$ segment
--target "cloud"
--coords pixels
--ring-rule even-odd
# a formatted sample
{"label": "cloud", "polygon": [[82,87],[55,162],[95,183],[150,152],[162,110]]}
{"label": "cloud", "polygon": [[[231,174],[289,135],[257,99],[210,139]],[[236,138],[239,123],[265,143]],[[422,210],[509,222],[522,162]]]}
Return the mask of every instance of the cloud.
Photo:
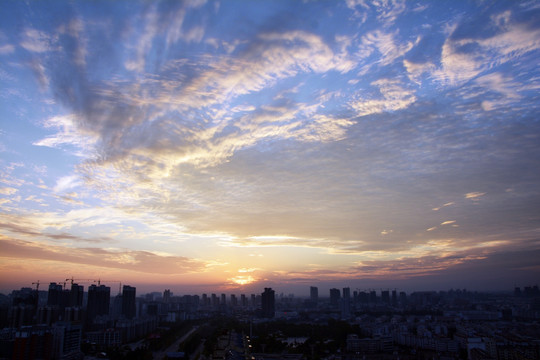
{"label": "cloud", "polygon": [[81,181],[77,175],[71,175],[69,176],[65,176],[59,179],[58,180],[54,189],[55,192],[59,193],[63,192],[67,190],[70,190],[81,185]]}
{"label": "cloud", "polygon": [[404,58],[403,64],[408,74],[410,80],[416,83],[421,83],[422,77],[425,73],[430,73],[436,69],[435,64],[429,62],[423,63],[415,63]]}
{"label": "cloud", "polygon": [[53,50],[53,43],[57,40],[45,32],[41,31],[31,28],[26,28],[22,34],[22,40],[20,46],[29,51],[33,53],[44,53]]}
{"label": "cloud", "polygon": [[74,264],[88,265],[105,268],[130,270],[142,273],[153,274],[183,274],[201,271],[204,269],[204,263],[197,260],[179,256],[160,256],[147,251],[127,250],[107,250],[100,248],[74,248],[55,245],[47,245],[32,241],[33,242],[13,239],[3,237],[0,240],[3,250],[0,256],[5,257],[22,259],[43,260]]}
{"label": "cloud", "polygon": [[77,124],[78,122],[76,114],[60,116],[55,116],[47,119],[43,122],[42,126],[49,129],[58,129],[58,132],[43,139],[34,142],[33,145],[40,146],[44,146],[54,148],[63,148],[67,146],[72,146],[77,150],[73,153],[82,157],[93,157],[95,153],[96,137],[87,132],[79,128]]}
{"label": "cloud", "polygon": [[[189,82],[143,80],[139,83],[126,84],[122,82],[108,84],[97,91],[86,87],[85,80],[81,81],[83,101],[74,100],[72,104],[75,112],[82,103],[84,111],[79,115],[71,115],[62,119],[49,119],[49,126],[55,125],[63,128],[62,132],[39,141],[36,145],[55,146],[69,143],[86,149],[96,142],[91,137],[97,133],[100,137],[101,161],[124,162],[120,167],[130,167],[133,161],[164,167],[165,172],[183,163],[190,163],[200,166],[212,166],[224,161],[237,151],[252,146],[268,139],[293,138],[303,141],[334,141],[343,138],[345,131],[352,123],[349,119],[320,114],[312,115],[313,111],[324,103],[307,104],[303,103],[292,104],[282,110],[267,112],[266,118],[273,118],[271,123],[261,124],[265,112],[264,107],[252,115],[235,115],[238,106],[230,106],[235,100],[274,86],[282,79],[293,77],[302,72],[348,71],[350,61],[334,55],[331,49],[318,37],[305,32],[265,33],[259,35],[257,41],[249,50],[234,57],[221,59],[211,63]],[[179,120],[174,122],[162,115],[168,111],[178,111],[185,116],[200,118],[199,123]],[[155,85],[156,91],[148,96],[143,97],[135,91],[142,85]],[[206,116],[210,116],[211,122],[204,122],[200,117],[201,109],[206,109]],[[168,64],[163,71],[180,71],[174,65]],[[214,113],[213,107],[219,104],[222,109],[219,113]],[[83,137],[76,138],[77,130]],[[227,134],[228,129],[238,130]]]}
{"label": "cloud", "polygon": [[136,34],[138,39],[136,44],[134,47],[135,56],[124,63],[127,70],[140,72],[144,71],[146,61],[145,59],[151,48],[153,40],[157,33],[159,28],[159,18],[155,8],[144,15],[144,28],[141,32],[141,34]]}
{"label": "cloud", "polygon": [[[412,49],[415,43],[411,42],[404,42],[396,39],[398,33],[386,33],[379,30],[369,33],[362,38],[362,46],[372,47],[380,53],[381,57],[378,61],[382,66],[394,63],[395,60],[403,56]],[[417,37],[416,43],[420,40]]]}
{"label": "cloud", "polygon": [[385,112],[390,112],[405,109],[415,102],[417,100],[414,91],[405,88],[399,80],[381,79],[371,83],[371,85],[377,87],[382,98],[383,99],[361,99],[350,104],[353,109],[357,111],[358,116],[363,116]]}
{"label": "cloud", "polygon": [[[39,102],[43,108],[40,136],[32,144],[65,151],[64,155],[77,163],[70,174],[38,174],[45,179],[39,194],[29,180],[37,176],[31,169],[1,170],[6,187],[15,188],[24,199],[43,199],[49,206],[48,212],[2,204],[9,215],[7,234],[49,242],[61,241],[76,244],[109,238],[126,247],[153,248],[159,243],[160,251],[147,256],[139,250],[109,250],[103,255],[133,270],[137,262],[151,266],[182,241],[191,254],[204,253],[206,268],[233,262],[231,252],[244,252],[245,259],[267,261],[275,253],[315,254],[318,264],[309,272],[290,270],[289,279],[367,277],[370,269],[380,269],[380,278],[402,271],[408,276],[425,276],[486,256],[512,238],[516,249],[521,249],[535,230],[533,213],[537,210],[538,146],[536,51],[538,28],[522,4],[507,11],[476,4],[477,10],[454,17],[455,12],[443,13],[437,5],[415,8],[404,2],[346,2],[363,21],[350,20],[351,10],[322,4],[327,12],[311,22],[272,23],[284,13],[311,8],[312,3],[274,4],[262,25],[258,19],[231,24],[226,17],[231,10],[224,2],[217,12],[204,4],[162,2],[130,7],[119,22],[111,11],[106,18],[70,14],[48,29],[23,29],[24,69],[32,71],[46,96],[54,95],[54,101]],[[252,278],[228,276],[234,284],[279,276],[277,269],[256,271]],[[342,264],[358,261],[358,270],[340,265],[326,277],[322,269]],[[259,264],[245,263],[244,270],[257,268]],[[425,18],[442,19],[424,25]],[[463,189],[482,189],[465,194]]]}
{"label": "cloud", "polygon": [[8,187],[2,187],[4,188],[0,188],[0,194],[5,195],[11,195],[15,194],[18,190],[16,188]]}
{"label": "cloud", "polygon": [[12,222],[8,219],[2,219],[4,220],[1,224],[4,231],[9,231],[10,233],[27,236],[34,238],[37,237],[42,237],[47,239],[56,240],[64,240],[80,242],[95,243],[109,243],[113,241],[111,238],[103,237],[102,238],[96,237],[82,237],[63,232],[64,233],[56,233],[42,232],[42,229],[38,229],[28,224],[17,224]]}
{"label": "cloud", "polygon": [[407,10],[406,1],[398,0],[367,1],[361,0],[347,0],[346,3],[347,7],[354,10],[357,17],[365,17],[370,12],[376,13],[377,20],[384,24],[386,26],[390,26],[397,18],[401,14]]}
{"label": "cloud", "polygon": [[453,224],[457,221],[453,220],[447,220],[449,221],[445,221],[440,224],[441,225],[446,225]]}
{"label": "cloud", "polygon": [[481,22],[475,18],[471,18],[453,26],[450,35],[445,42],[442,48],[441,63],[441,68],[434,71],[433,75],[441,82],[453,85],[461,84],[474,78],[485,71],[518,58],[529,52],[540,49],[540,29],[531,25],[531,19],[527,19],[520,15],[508,10],[501,13],[493,14],[489,21]]}
{"label": "cloud", "polygon": [[437,211],[441,209],[442,208],[449,206],[455,205],[455,202],[449,202],[442,205],[442,206],[431,209],[434,211]]}
{"label": "cloud", "polygon": [[2,44],[4,45],[0,45],[0,55],[3,55],[10,54],[14,52],[15,48],[13,45],[9,44]]}
{"label": "cloud", "polygon": [[471,199],[475,200],[482,196],[483,196],[487,193],[481,192],[470,192],[464,195],[466,199]]}

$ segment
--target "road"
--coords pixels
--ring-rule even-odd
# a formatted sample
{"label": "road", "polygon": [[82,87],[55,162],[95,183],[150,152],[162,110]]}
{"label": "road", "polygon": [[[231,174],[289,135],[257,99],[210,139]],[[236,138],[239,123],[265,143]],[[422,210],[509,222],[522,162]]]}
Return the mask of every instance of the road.
{"label": "road", "polygon": [[194,326],[190,331],[180,338],[178,339],[166,349],[164,350],[158,351],[153,353],[153,359],[156,360],[161,360],[165,357],[167,353],[172,352],[177,352],[178,350],[179,345],[183,342],[192,334],[198,329],[198,326]]}

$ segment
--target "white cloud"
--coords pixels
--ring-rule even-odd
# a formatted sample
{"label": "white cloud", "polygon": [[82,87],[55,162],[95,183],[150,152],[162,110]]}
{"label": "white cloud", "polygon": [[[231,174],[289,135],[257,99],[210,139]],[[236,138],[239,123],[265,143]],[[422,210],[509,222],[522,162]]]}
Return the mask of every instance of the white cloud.
{"label": "white cloud", "polygon": [[60,130],[56,134],[48,136],[45,138],[34,142],[33,145],[40,146],[44,146],[54,148],[62,148],[63,145],[72,145],[79,149],[74,154],[78,156],[83,156],[89,158],[93,157],[94,147],[98,139],[89,132],[84,132],[78,124],[77,117],[73,114],[67,115],[55,116],[43,121],[42,126],[46,128],[51,128]]}
{"label": "white cloud", "polygon": [[4,188],[0,188],[0,194],[5,195],[12,195],[14,194],[19,190],[14,188],[9,187],[2,187]]}
{"label": "white cloud", "polygon": [[51,50],[52,48],[53,38],[48,34],[44,32],[31,28],[27,28],[22,35],[23,39],[19,45],[30,52],[39,53],[43,53]]}
{"label": "white cloud", "polygon": [[10,54],[14,52],[15,48],[13,45],[9,44],[2,44],[4,45],[0,45],[0,55],[3,55]]}
{"label": "white cloud", "polygon": [[451,35],[447,38],[442,48],[441,61],[441,68],[433,71],[432,75],[444,84],[459,85],[496,66],[518,58],[526,53],[540,48],[540,29],[531,28],[516,22],[510,22],[509,12],[492,16],[492,25],[498,27],[498,31],[489,37],[475,37],[474,33],[467,37],[453,38],[452,33],[459,27],[455,25],[450,28]]}
{"label": "white cloud", "polygon": [[201,42],[205,32],[205,28],[202,26],[195,26],[185,33],[182,37],[186,42],[197,42],[195,43]]}
{"label": "white cloud", "polygon": [[70,176],[65,176],[58,179],[54,188],[54,191],[58,193],[73,189],[81,185],[82,183],[80,179],[77,175],[68,175]]}
{"label": "white cloud", "polygon": [[472,192],[465,194],[465,198],[475,200],[482,196],[483,196],[487,193],[483,192]]}
{"label": "white cloud", "polygon": [[430,62],[422,63],[416,63],[406,60],[403,60],[403,64],[405,67],[408,74],[410,80],[418,84],[422,83],[421,82],[422,76],[425,73],[429,73],[436,69],[436,65]]}
{"label": "white cloud", "polygon": [[414,91],[405,88],[399,80],[385,79],[380,79],[370,84],[378,88],[382,98],[375,99],[363,98],[350,104],[353,109],[357,111],[358,116],[362,116],[385,112],[390,112],[404,109],[408,107],[416,101],[416,97]]}
{"label": "white cloud", "polygon": [[134,56],[125,62],[125,68],[128,70],[138,72],[143,72],[146,64],[146,57],[152,46],[154,38],[158,32],[159,28],[159,19],[158,14],[155,8],[147,13],[144,19],[145,23],[144,28],[141,32],[141,34],[137,33],[137,43],[133,46]]}
{"label": "white cloud", "polygon": [[354,10],[357,17],[363,18],[364,23],[369,11],[374,11],[377,15],[377,19],[386,26],[390,26],[397,18],[401,14],[406,11],[406,2],[403,0],[374,0],[370,1],[360,0],[346,0],[346,4],[350,9]]}
{"label": "white cloud", "polygon": [[449,221],[445,221],[440,224],[441,225],[448,225],[453,224],[457,221],[453,220],[447,220]]}
{"label": "white cloud", "polygon": [[379,62],[382,66],[392,64],[397,59],[404,55],[413,48],[414,45],[418,43],[420,39],[418,38],[413,42],[405,42],[401,40],[396,40],[397,32],[393,33],[387,33],[380,30],[376,30],[366,35],[362,39],[362,45],[375,48],[382,56]]}

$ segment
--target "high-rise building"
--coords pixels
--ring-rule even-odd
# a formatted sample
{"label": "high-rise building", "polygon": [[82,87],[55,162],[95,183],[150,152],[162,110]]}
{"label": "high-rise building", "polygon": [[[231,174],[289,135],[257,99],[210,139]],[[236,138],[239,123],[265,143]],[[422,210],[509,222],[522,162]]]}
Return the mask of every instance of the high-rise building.
{"label": "high-rise building", "polygon": [[264,292],[261,294],[262,306],[262,317],[267,318],[273,318],[275,314],[275,291],[270,288],[265,288]]}
{"label": "high-rise building", "polygon": [[390,303],[390,294],[389,290],[385,290],[381,291],[381,299],[383,303],[388,304]]}
{"label": "high-rise building", "polygon": [[71,288],[69,306],[72,307],[82,307],[83,302],[84,286],[76,284],[72,284]]}
{"label": "high-rise building", "polygon": [[347,318],[350,316],[351,300],[350,292],[350,288],[346,287],[347,288],[343,288],[343,296],[341,300],[341,310],[342,318]]}
{"label": "high-rise building", "polygon": [[131,319],[135,318],[136,314],[136,288],[128,285],[123,285],[122,292],[122,314],[126,319]]}
{"label": "high-rise building", "polygon": [[107,315],[109,314],[110,300],[110,287],[103,285],[95,286],[97,285],[91,285],[88,289],[87,317],[90,324],[98,316]]}
{"label": "high-rise building", "polygon": [[377,297],[376,292],[375,290],[371,290],[369,294],[370,298],[369,299],[370,303],[376,303],[377,301]]}
{"label": "high-rise building", "polygon": [[170,289],[166,289],[165,291],[164,289],[163,298],[163,302],[165,303],[169,303],[171,298],[171,293]]}
{"label": "high-rise building", "polygon": [[335,288],[331,288],[333,289],[330,289],[330,304],[333,306],[337,306],[339,305],[340,295],[340,290]]}
{"label": "high-rise building", "polygon": [[49,286],[48,291],[47,305],[50,306],[59,306],[60,298],[63,288],[62,290],[62,285],[51,282]]}
{"label": "high-rise building", "polygon": [[59,322],[54,325],[52,329],[54,333],[53,354],[55,359],[75,359],[80,358],[81,354],[80,348],[81,342],[82,329],[81,325],[74,324],[67,322]]}
{"label": "high-rise building", "polygon": [[310,288],[310,298],[311,302],[315,304],[315,306],[318,302],[318,288],[313,286],[311,287]]}
{"label": "high-rise building", "polygon": [[403,291],[399,293],[399,301],[402,307],[403,306],[407,304],[407,294]]}

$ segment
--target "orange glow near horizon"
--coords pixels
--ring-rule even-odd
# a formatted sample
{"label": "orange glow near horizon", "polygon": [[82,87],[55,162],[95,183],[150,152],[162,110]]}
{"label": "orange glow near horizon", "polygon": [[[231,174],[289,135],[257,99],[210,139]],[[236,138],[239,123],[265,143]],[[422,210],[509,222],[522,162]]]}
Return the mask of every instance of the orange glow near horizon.
{"label": "orange glow near horizon", "polygon": [[241,285],[247,285],[252,283],[256,281],[256,279],[249,275],[247,276],[237,276],[230,279],[230,280],[236,284]]}

